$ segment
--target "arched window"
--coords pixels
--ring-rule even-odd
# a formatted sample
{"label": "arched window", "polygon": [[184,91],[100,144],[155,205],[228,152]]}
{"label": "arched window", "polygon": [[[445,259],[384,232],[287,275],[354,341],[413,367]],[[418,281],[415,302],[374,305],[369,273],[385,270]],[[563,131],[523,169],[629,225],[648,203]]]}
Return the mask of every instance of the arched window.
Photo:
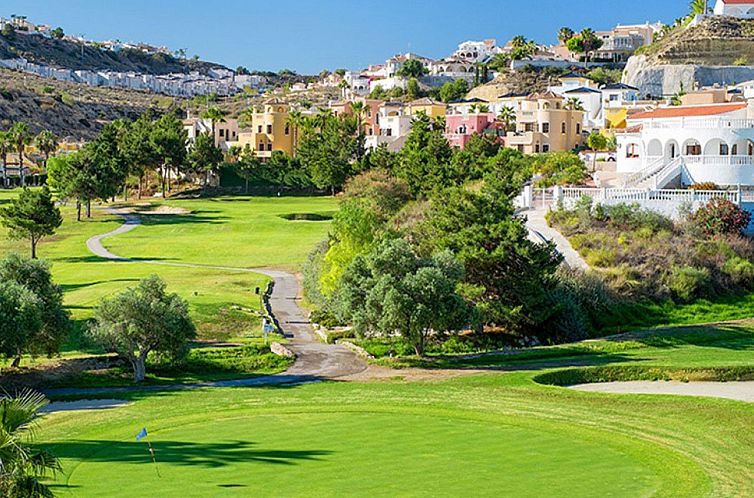
{"label": "arched window", "polygon": [[626,152],[626,158],[631,159],[639,158],[640,156],[640,149],[639,145],[634,143],[631,143],[627,145]]}
{"label": "arched window", "polygon": [[566,134],[567,130],[567,127],[566,122],[562,122],[561,125],[561,132],[562,134]]}

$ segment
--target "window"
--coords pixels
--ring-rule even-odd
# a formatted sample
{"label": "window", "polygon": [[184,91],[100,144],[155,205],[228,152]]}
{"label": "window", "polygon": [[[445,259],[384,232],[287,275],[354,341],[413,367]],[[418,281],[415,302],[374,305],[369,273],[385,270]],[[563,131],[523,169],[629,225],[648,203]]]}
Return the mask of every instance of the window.
{"label": "window", "polygon": [[258,149],[260,152],[265,150],[264,145],[264,143],[260,142],[258,146]]}
{"label": "window", "polygon": [[619,95],[615,94],[611,94],[609,97],[609,101],[612,102],[617,102],[619,99]]}
{"label": "window", "polygon": [[540,151],[540,144],[538,143],[536,144],[535,145],[535,153],[539,153]]}
{"label": "window", "polygon": [[550,132],[550,124],[549,122],[541,123],[542,133],[546,133],[545,134]]}
{"label": "window", "polygon": [[550,148],[549,144],[543,144],[542,147],[542,152],[545,153],[549,152],[550,150]]}
{"label": "window", "polygon": [[626,158],[631,159],[639,158],[639,144],[635,144],[631,143],[633,144],[628,144],[626,151]]}
{"label": "window", "polygon": [[567,127],[565,122],[562,122],[561,125],[561,132],[562,134],[566,134]]}
{"label": "window", "polygon": [[721,143],[719,149],[719,155],[724,156],[730,155],[729,154],[729,146],[725,143]]}
{"label": "window", "polygon": [[284,129],[284,133],[286,136],[290,134],[290,126],[287,122]]}
{"label": "window", "polygon": [[268,124],[267,127],[267,134],[272,134],[273,132],[273,126],[270,124]]}
{"label": "window", "polygon": [[737,155],[738,153],[738,145],[736,144],[734,144],[732,148],[732,155]]}
{"label": "window", "polygon": [[263,129],[262,125],[259,125],[258,128],[258,133],[262,133],[262,129]]}
{"label": "window", "polygon": [[582,124],[578,123],[576,125],[576,132],[577,134],[581,134],[581,125]]}
{"label": "window", "polygon": [[691,156],[697,156],[701,155],[701,145],[699,144],[687,144],[686,147],[686,155]]}
{"label": "window", "polygon": [[273,145],[270,141],[267,145],[267,151],[270,151],[270,153],[273,149]]}

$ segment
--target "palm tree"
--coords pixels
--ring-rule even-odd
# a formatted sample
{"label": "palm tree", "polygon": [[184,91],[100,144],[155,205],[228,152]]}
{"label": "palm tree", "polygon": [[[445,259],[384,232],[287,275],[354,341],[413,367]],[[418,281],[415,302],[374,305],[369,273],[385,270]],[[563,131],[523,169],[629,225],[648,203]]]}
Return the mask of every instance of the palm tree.
{"label": "palm tree", "polygon": [[288,122],[292,129],[293,137],[293,143],[292,152],[295,157],[296,153],[298,142],[299,127],[302,125],[304,117],[302,113],[298,110],[293,109],[289,113],[288,118]]}
{"label": "palm tree", "polygon": [[572,98],[568,98],[564,106],[564,109],[574,111],[584,111],[583,105],[579,99],[574,97],[570,97]]}
{"label": "palm tree", "polygon": [[12,141],[15,146],[18,155],[20,176],[21,178],[21,187],[25,186],[25,180],[23,162],[25,147],[31,143],[32,137],[28,124],[21,122],[16,122],[11,128],[9,132],[12,138]]}
{"label": "palm tree", "polygon": [[221,122],[225,122],[225,117],[226,113],[218,107],[213,106],[209,108],[200,115],[204,119],[210,120],[213,140],[217,139],[216,138],[216,123]]}
{"label": "palm tree", "polygon": [[360,134],[362,130],[362,119],[367,110],[367,106],[365,102],[357,101],[355,102],[351,102],[351,109],[357,121],[357,132]]}
{"label": "palm tree", "polygon": [[57,151],[59,144],[57,137],[50,130],[44,130],[36,136],[35,141],[36,147],[44,154],[45,158],[44,166],[47,167],[47,163],[51,154]]}
{"label": "palm tree", "polygon": [[513,107],[508,106],[504,106],[500,111],[498,118],[503,123],[505,131],[508,132],[515,124],[517,118],[516,113]]}
{"label": "palm tree", "polygon": [[709,13],[708,0],[692,0],[690,3],[690,10],[691,16],[698,15],[705,15]]}
{"label": "palm tree", "polygon": [[558,34],[558,38],[561,43],[565,45],[567,42],[569,40],[575,36],[575,32],[570,28],[568,27],[564,27],[559,30]]}
{"label": "palm tree", "polygon": [[0,156],[2,160],[2,165],[3,169],[2,176],[3,180],[2,184],[3,188],[8,186],[7,167],[7,159],[8,154],[12,149],[13,145],[11,140],[10,133],[6,131],[2,131],[0,134]]}
{"label": "palm tree", "polygon": [[342,97],[345,99],[347,94],[347,89],[351,87],[350,86],[347,81],[343,80],[338,84],[338,86],[341,90]]}
{"label": "palm tree", "polygon": [[34,498],[46,498],[54,496],[52,492],[40,479],[62,470],[58,459],[49,452],[33,447],[29,443],[35,432],[38,413],[49,401],[41,394],[30,391],[25,391],[14,398],[4,394],[0,399],[0,495]]}

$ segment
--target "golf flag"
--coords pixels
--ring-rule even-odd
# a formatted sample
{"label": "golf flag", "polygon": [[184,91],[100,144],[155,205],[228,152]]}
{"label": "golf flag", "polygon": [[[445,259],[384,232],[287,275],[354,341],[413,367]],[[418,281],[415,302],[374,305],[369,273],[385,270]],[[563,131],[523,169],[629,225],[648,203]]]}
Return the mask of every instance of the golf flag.
{"label": "golf flag", "polygon": [[141,439],[148,437],[147,436],[147,432],[146,428],[142,428],[140,432],[137,434],[136,439],[138,443]]}

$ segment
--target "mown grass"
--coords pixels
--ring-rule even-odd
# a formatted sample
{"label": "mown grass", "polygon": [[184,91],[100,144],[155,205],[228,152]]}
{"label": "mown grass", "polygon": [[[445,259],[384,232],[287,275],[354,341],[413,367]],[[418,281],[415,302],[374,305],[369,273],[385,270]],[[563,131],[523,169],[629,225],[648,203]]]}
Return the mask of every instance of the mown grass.
{"label": "mown grass", "polygon": [[[132,393],[123,396],[133,404],[111,411],[54,414],[45,418],[40,429],[49,448],[63,458],[65,473],[58,481],[61,494],[75,496],[135,496],[158,493],[162,496],[501,496],[752,496],[754,487],[751,470],[754,466],[754,404],[719,399],[641,395],[615,395],[575,391],[552,385],[568,378],[606,380],[620,370],[623,380],[633,370],[638,379],[653,369],[660,379],[670,371],[716,371],[722,376],[737,372],[754,372],[754,332],[750,324],[635,334],[573,345],[540,348],[521,357],[460,363],[455,366],[504,367],[510,371],[406,382],[398,370],[394,379],[359,383],[333,382],[282,388],[221,389],[187,393]],[[145,447],[132,438],[144,424],[149,428],[162,476],[157,478]],[[574,357],[582,366],[572,369]]]}

